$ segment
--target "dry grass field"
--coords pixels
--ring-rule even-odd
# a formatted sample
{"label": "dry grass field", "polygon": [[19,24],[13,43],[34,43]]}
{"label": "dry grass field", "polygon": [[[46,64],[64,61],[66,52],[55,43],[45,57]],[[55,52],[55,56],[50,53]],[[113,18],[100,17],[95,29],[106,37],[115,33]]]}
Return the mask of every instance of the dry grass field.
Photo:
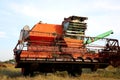
{"label": "dry grass field", "polygon": [[120,80],[120,68],[114,68],[111,66],[110,66],[107,68],[103,70],[104,69],[100,69],[95,72],[92,72],[88,69],[83,69],[83,71],[82,75],[81,75],[77,77],[73,77],[68,75],[68,73],[64,71],[64,72],[48,73],[47,75],[40,73],[42,74],[38,73],[40,74],[37,73],[32,77],[29,76],[25,77],[21,75],[20,70],[21,69],[17,69],[13,67],[15,66],[12,64],[5,64],[5,63],[1,65],[0,68],[0,80]]}

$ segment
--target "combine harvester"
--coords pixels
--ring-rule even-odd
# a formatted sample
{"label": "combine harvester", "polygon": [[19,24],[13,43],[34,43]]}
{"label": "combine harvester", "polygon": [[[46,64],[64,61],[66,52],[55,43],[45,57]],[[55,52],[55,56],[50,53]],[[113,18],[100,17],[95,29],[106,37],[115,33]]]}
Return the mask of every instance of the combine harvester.
{"label": "combine harvester", "polygon": [[[82,68],[89,68],[93,71],[95,71],[99,68],[105,68],[109,65],[112,65],[116,67],[120,65],[120,54],[119,43],[117,39],[113,39],[105,38],[106,37],[113,33],[113,31],[111,30],[99,35],[95,37],[89,37],[85,36],[85,31],[87,28],[87,24],[83,21],[87,20],[87,17],[71,16],[69,17],[64,19],[61,25],[51,24],[42,23],[40,22],[38,23],[30,30],[28,26],[26,26],[22,29],[20,33],[20,37],[17,44],[14,49],[14,53],[16,62],[16,68],[22,68],[22,74],[26,76],[27,75],[32,74],[37,71],[44,73],[60,71],[67,71],[70,75],[74,76],[76,75],[80,75],[82,71]],[[99,41],[100,40],[105,42],[104,46],[94,46],[95,49],[94,50],[90,48],[89,47],[91,43]]]}

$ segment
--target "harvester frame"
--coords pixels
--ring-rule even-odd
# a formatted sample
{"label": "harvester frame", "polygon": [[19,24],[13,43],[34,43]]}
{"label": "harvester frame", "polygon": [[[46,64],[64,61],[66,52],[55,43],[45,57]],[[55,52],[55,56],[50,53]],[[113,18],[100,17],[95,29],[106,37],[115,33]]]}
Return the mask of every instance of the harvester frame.
{"label": "harvester frame", "polygon": [[[119,43],[117,39],[114,39],[104,38],[112,33],[112,31],[109,31],[100,35],[99,35],[96,37],[86,37],[84,31],[86,28],[86,24],[82,22],[87,18],[77,17],[77,19],[83,20],[80,22],[77,21],[77,24],[76,23],[73,22],[70,23],[70,27],[68,30],[64,31],[61,30],[63,30],[63,26],[60,25],[50,24],[39,23],[37,24],[30,30],[26,26],[25,28],[21,30],[20,37],[17,44],[14,49],[14,53],[16,62],[16,68],[22,68],[22,73],[23,75],[27,75],[31,74],[31,75],[36,71],[42,72],[43,73],[61,71],[66,71],[72,75],[75,76],[76,74],[80,75],[82,71],[82,68],[89,68],[93,71],[95,71],[99,68],[104,68],[108,66],[109,65],[118,66],[120,62],[119,58],[120,56],[120,52]],[[104,40],[106,41],[106,45],[102,46],[95,46],[93,47],[97,47],[101,48],[102,47],[102,49],[100,49],[96,52],[94,51],[88,51],[87,45],[98,40]],[[72,16],[74,17],[67,18],[69,19],[67,21],[72,18],[76,22],[76,17]],[[82,27],[80,29],[79,26],[78,25],[82,25]],[[50,30],[45,30],[44,28],[48,28]],[[64,21],[63,24],[67,22],[65,21]],[[77,30],[81,29],[81,31],[79,31]],[[76,26],[77,25],[77,29],[76,27],[75,29]]]}
{"label": "harvester frame", "polygon": [[[33,52],[36,54],[40,52],[51,52],[55,54],[59,54],[59,58],[58,55],[54,55],[54,58],[41,58],[34,55],[33,56],[27,55],[21,58],[20,59],[20,54],[15,54],[16,58],[15,58],[17,62],[16,67],[17,68],[22,68],[22,71],[23,75],[33,74],[34,71],[37,71],[45,73],[47,72],[64,71],[69,71],[67,72],[74,76],[76,75],[74,74],[78,74],[80,75],[82,71],[81,69],[84,68],[91,68],[92,71],[96,71],[99,68],[104,68],[111,64],[111,65],[116,66],[118,65],[114,63],[117,61],[112,61],[113,59],[117,57],[119,48],[118,40],[115,39],[101,38],[107,41],[107,45],[108,44],[111,46],[106,45],[104,51],[103,49],[100,53],[99,51],[99,58],[97,57],[95,58],[96,55],[89,55],[92,53],[83,53],[85,51],[81,50],[80,53],[81,51],[83,55],[87,54],[86,55],[87,57],[83,59],[82,57],[79,57],[75,59],[71,54],[67,54],[60,52],[62,53],[57,52],[55,49],[56,46],[60,48],[60,46],[58,44],[66,45],[62,43],[59,43],[63,41],[61,41],[55,40],[52,45],[53,48],[50,48],[50,50],[48,50],[51,45],[50,46],[46,45],[39,45],[39,47],[37,50],[38,45],[36,48]],[[28,42],[29,44],[25,45],[27,44],[22,45],[22,48],[21,45],[21,41],[20,43],[19,41],[14,50],[15,53],[17,53],[21,52],[21,50],[20,51],[17,49],[18,45],[20,50],[21,48],[22,49],[31,43],[33,42],[32,40],[32,42],[28,40]],[[67,52],[73,53],[77,52],[74,50],[76,47],[63,47],[68,51]],[[97,37],[85,37],[81,36],[82,38],[86,38],[86,40],[89,39],[93,39]],[[42,40],[42,43],[50,43],[48,42],[43,42]],[[70,49],[68,48],[73,49],[69,51],[68,50]],[[22,50],[23,51],[29,51],[27,50]],[[85,46],[84,44],[83,49]],[[78,48],[76,49],[81,49],[79,48]],[[109,50],[111,49],[112,51]],[[39,42],[38,40],[37,42]],[[41,50],[40,48],[41,46]],[[48,67],[49,65],[49,69]],[[51,50],[52,49],[54,50]],[[19,52],[16,52],[17,51]]]}

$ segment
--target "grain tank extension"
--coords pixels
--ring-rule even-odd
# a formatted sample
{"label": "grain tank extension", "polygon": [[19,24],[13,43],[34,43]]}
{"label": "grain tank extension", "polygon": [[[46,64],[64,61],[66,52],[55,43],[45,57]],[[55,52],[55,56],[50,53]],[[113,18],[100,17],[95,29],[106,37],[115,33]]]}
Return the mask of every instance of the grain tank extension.
{"label": "grain tank extension", "polygon": [[[16,62],[16,68],[22,68],[22,73],[23,75],[27,75],[32,74],[37,71],[38,72],[43,72],[43,73],[59,71],[66,71],[70,74],[74,76],[77,74],[81,74],[81,69],[84,68],[89,68],[93,71],[95,71],[99,68],[104,68],[108,66],[108,65],[119,66],[120,64],[120,58],[119,60],[120,54],[119,43],[117,39],[114,39],[104,38],[112,34],[114,32],[111,30],[106,32],[95,37],[91,37],[85,36],[85,32],[87,28],[87,23],[85,23],[85,20],[89,19],[87,17],[71,16],[67,18],[66,19],[65,17],[61,24],[50,24],[42,23],[40,22],[35,25],[34,25],[32,29],[29,29],[29,26],[25,26],[21,31],[20,33],[20,37],[17,44],[14,49],[14,53]],[[91,44],[96,42],[100,40],[100,41],[104,41],[105,44],[101,45],[102,46],[94,45],[95,46],[91,45]]]}

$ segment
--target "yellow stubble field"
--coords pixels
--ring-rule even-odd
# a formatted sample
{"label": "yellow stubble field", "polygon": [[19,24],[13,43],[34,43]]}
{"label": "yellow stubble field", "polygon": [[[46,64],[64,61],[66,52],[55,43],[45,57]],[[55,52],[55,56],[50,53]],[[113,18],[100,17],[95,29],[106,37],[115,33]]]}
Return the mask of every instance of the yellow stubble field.
{"label": "yellow stubble field", "polygon": [[0,80],[120,80],[120,68],[114,68],[111,66],[110,66],[105,69],[99,69],[95,72],[91,72],[89,69],[85,69],[81,70],[84,72],[82,74],[77,76],[78,77],[74,77],[69,75],[68,74],[66,71],[60,72],[57,71],[56,73],[47,73],[46,75],[41,73],[35,73],[34,76],[30,77],[32,76],[28,76],[24,77],[21,73],[21,70],[19,69],[14,68],[14,64],[2,63],[2,65],[0,67]]}

